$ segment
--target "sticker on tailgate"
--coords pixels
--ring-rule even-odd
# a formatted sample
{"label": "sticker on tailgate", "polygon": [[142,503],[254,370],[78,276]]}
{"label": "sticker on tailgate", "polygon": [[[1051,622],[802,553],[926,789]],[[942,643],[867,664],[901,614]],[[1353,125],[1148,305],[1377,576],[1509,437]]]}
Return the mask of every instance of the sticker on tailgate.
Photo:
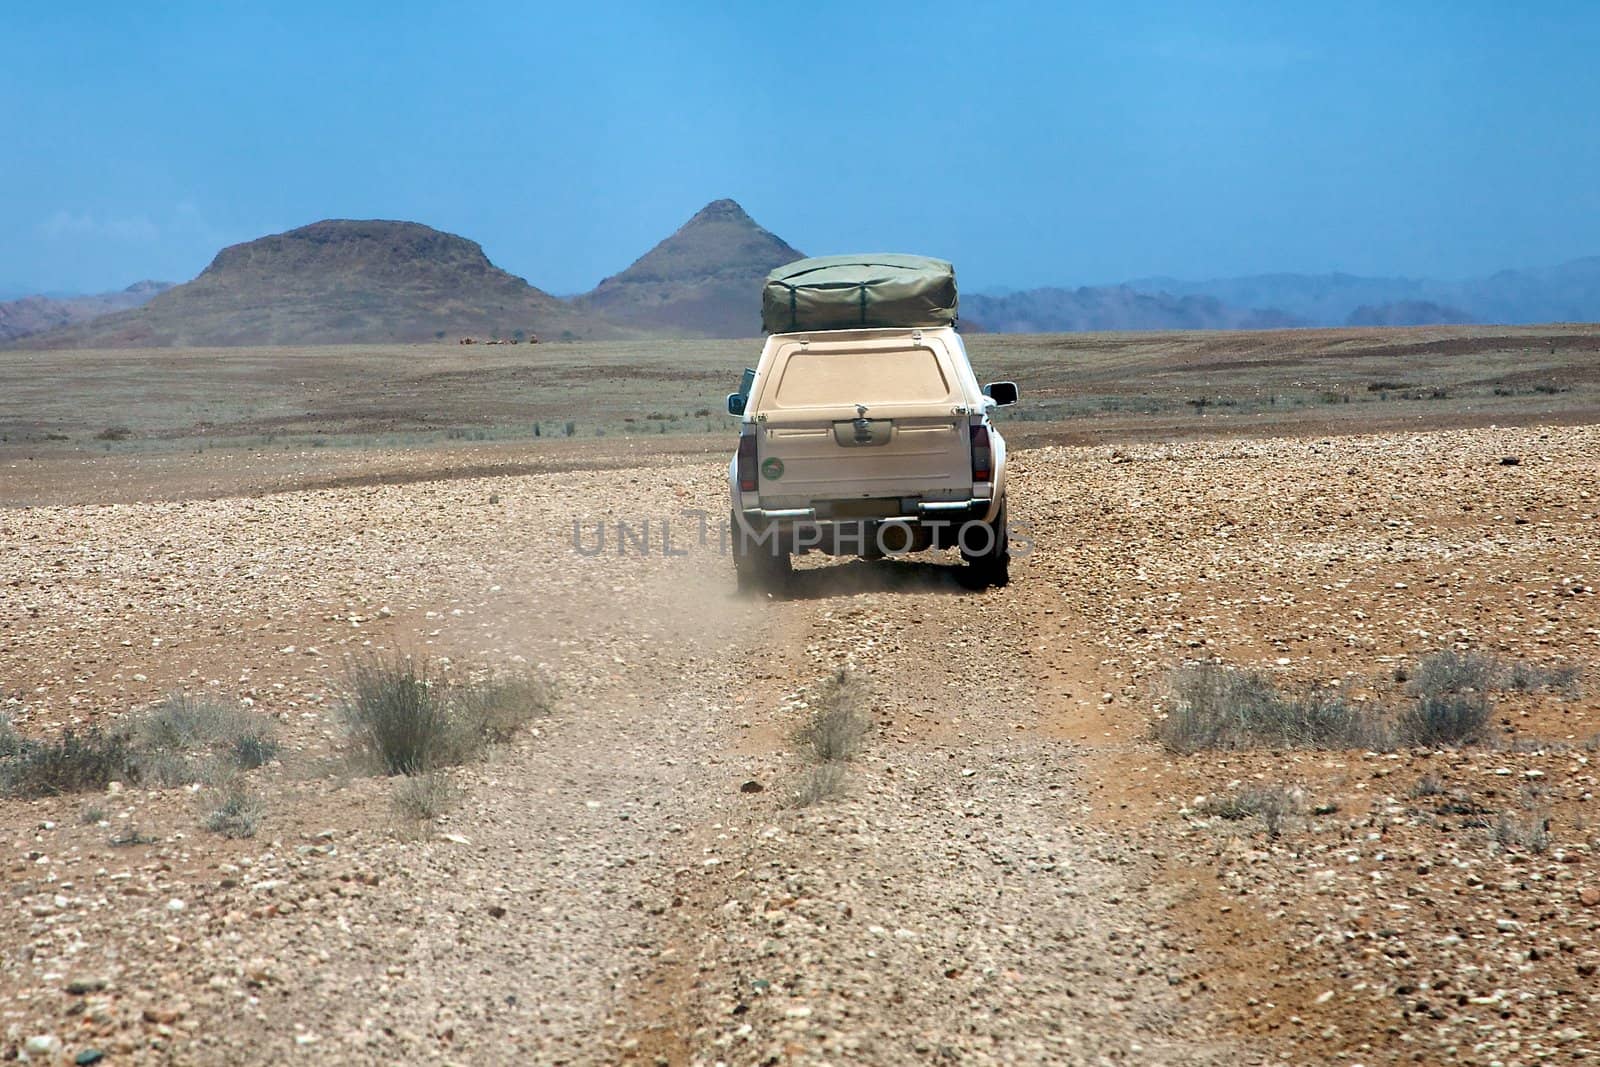
{"label": "sticker on tailgate", "polygon": [[784,463],[779,457],[770,457],[761,464],[762,475],[769,480],[777,480],[781,478],[784,472]]}

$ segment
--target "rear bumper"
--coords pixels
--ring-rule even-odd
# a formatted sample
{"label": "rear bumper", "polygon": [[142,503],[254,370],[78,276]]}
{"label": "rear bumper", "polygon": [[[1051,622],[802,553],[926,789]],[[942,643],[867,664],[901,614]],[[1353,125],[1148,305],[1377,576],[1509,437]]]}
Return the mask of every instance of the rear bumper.
{"label": "rear bumper", "polygon": [[855,518],[826,516],[820,517],[816,508],[769,509],[765,508],[746,508],[741,512],[745,522],[758,529],[778,525],[797,524],[828,526],[881,525],[886,524],[919,525],[935,522],[965,522],[985,520],[995,502],[989,498],[975,498],[964,500],[919,502],[914,513],[870,518]]}
{"label": "rear bumper", "polygon": [[964,545],[963,535],[973,524],[990,521],[990,510],[998,504],[984,497],[965,500],[933,502],[918,505],[914,513],[866,518],[844,517],[818,517],[816,508],[746,508],[737,514],[737,525],[733,533],[737,547],[784,553],[820,552],[828,555],[873,557]]}

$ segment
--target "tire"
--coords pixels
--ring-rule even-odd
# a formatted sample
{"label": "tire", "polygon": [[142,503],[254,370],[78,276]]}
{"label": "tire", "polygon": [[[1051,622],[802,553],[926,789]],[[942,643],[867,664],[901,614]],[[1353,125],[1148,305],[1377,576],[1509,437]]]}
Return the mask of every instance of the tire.
{"label": "tire", "polygon": [[730,513],[730,533],[737,585],[740,592],[757,594],[783,591],[792,572],[792,558],[786,550],[776,549],[772,541],[757,541],[748,534],[737,515]]}
{"label": "tire", "polygon": [[[993,523],[969,523],[968,527],[988,526],[988,533],[972,533],[964,527],[960,545],[962,559],[966,563],[971,585],[980,588],[989,586],[1002,587],[1009,583],[1009,550],[1007,530],[1007,510],[1003,498]],[[969,553],[966,545],[970,544],[986,550]]]}

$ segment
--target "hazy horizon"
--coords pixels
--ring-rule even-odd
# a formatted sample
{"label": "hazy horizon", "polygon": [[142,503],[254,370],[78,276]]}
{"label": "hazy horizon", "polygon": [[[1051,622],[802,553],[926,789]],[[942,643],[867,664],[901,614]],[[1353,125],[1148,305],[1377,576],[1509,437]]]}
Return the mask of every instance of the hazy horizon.
{"label": "hazy horizon", "polygon": [[579,293],[626,266],[712,199],[732,196],[760,223],[807,253],[890,248],[951,257],[971,290],[1108,284],[1144,276],[1195,280],[1279,272],[1456,280],[1600,254],[1600,143],[1585,135],[1600,88],[1600,12],[1573,4],[1515,13],[1489,4],[1343,7],[1133,4],[1114,9],[922,6],[914,23],[889,10],[816,3],[802,20],[690,4],[670,12],[624,5],[533,13],[494,2],[465,15],[440,4],[285,6],[266,12],[178,4],[148,10],[103,4],[0,14],[0,84],[13,108],[12,139],[0,170],[0,290],[99,292],[146,278],[185,282],[224,246],[332,217],[409,219],[477,240],[496,264],[553,293]]}

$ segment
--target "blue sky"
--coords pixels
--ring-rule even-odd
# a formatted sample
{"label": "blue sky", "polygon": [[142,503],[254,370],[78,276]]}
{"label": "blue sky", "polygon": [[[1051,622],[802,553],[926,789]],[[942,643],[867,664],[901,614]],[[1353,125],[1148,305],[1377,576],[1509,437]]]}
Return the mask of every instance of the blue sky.
{"label": "blue sky", "polygon": [[1146,275],[1205,277],[1275,271],[1464,276],[1600,253],[1600,4],[1338,3],[875,4],[813,0],[789,5],[420,3],[260,4],[16,2],[0,6],[0,289],[100,290],[145,277],[188,280],[224,245],[328,217],[407,218],[477,239],[496,263],[553,292],[578,292],[624,267],[710,199],[731,195],[766,226],[810,254],[888,248],[955,259],[966,287],[1101,283]]}

